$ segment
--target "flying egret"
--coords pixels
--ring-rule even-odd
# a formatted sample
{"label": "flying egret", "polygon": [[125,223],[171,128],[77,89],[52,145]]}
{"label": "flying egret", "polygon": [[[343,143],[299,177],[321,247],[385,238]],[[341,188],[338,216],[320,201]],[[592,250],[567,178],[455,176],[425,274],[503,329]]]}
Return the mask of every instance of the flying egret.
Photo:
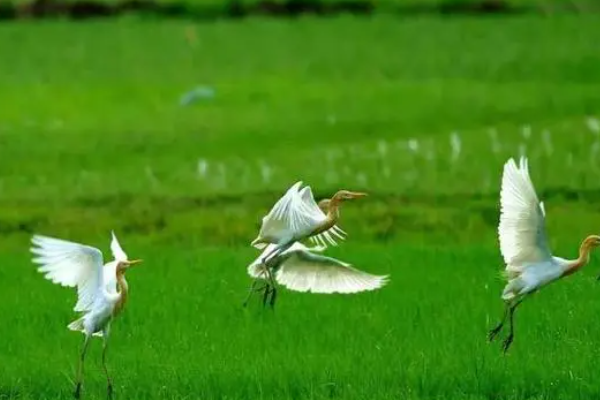
{"label": "flying egret", "polygon": [[244,304],[246,305],[253,291],[262,289],[253,289],[259,280],[264,280],[266,290],[262,301],[265,305],[271,293],[271,304],[274,303],[276,294],[270,286],[269,276],[274,276],[276,282],[294,291],[328,294],[337,293],[349,294],[379,289],[388,282],[388,276],[377,276],[355,269],[351,265],[331,257],[324,256],[316,253],[324,251],[327,247],[323,246],[308,247],[298,242],[294,242],[290,247],[270,259],[266,265],[262,263],[263,256],[277,245],[269,244],[258,258],[248,266],[248,273],[254,280],[253,287]]}
{"label": "flying egret", "polygon": [[488,333],[490,342],[501,332],[507,317],[510,323],[510,331],[503,343],[504,353],[508,350],[514,338],[514,313],[517,307],[531,294],[550,283],[575,272],[588,263],[591,249],[600,246],[600,236],[592,235],[585,238],[581,244],[578,259],[570,260],[552,256],[546,234],[544,204],[539,201],[529,175],[527,159],[522,156],[518,167],[512,158],[507,161],[504,167],[500,197],[501,213],[498,232],[501,252],[506,264],[504,275],[508,282],[503,291],[502,298],[505,303],[505,311],[501,322]]}
{"label": "flying egret", "polygon": [[262,250],[269,244],[275,244],[273,251],[265,255],[263,261],[266,261],[269,256],[273,256],[291,246],[294,242],[313,237],[317,241],[325,245],[325,239],[332,245],[336,244],[333,235],[342,240],[346,233],[336,226],[339,216],[339,204],[344,200],[359,198],[368,195],[365,193],[353,192],[346,190],[339,190],[328,202],[322,203],[322,207],[327,209],[326,213],[316,204],[311,189],[308,185],[300,191],[303,182],[299,181],[290,188],[283,197],[279,199],[267,215],[263,218],[261,228],[257,237],[250,245]]}
{"label": "flying egret", "polygon": [[[327,203],[322,203],[322,207],[327,209],[326,214],[314,200],[311,188],[307,186],[300,191],[303,182],[299,181],[290,188],[283,197],[279,199],[267,215],[263,218],[261,228],[257,237],[250,245],[262,250],[270,244],[274,244],[269,252],[263,253],[262,260],[265,265],[270,257],[274,257],[279,253],[290,247],[295,242],[311,237],[315,243],[327,246],[325,240],[335,246],[334,236],[343,241],[346,233],[336,226],[339,216],[339,206],[342,201],[366,196],[366,193],[354,192],[346,190],[339,190]],[[266,292],[272,287],[273,296],[276,296],[275,282],[269,268],[266,268],[268,282]]]}
{"label": "flying egret", "polygon": [[63,286],[72,287],[77,287],[78,299],[74,311],[84,314],[79,318],[68,325],[69,330],[80,331],[86,335],[80,357],[76,380],[75,397],[80,398],[83,376],[84,360],[91,336],[103,337],[102,365],[107,379],[107,387],[108,395],[112,396],[112,384],[106,364],[106,355],[109,332],[111,322],[123,309],[128,299],[128,285],[124,276],[129,267],[143,261],[141,260],[129,260],[126,254],[121,247],[113,231],[112,233],[111,250],[115,260],[103,265],[103,256],[101,251],[93,247],[58,239],[38,235],[34,235],[32,239],[34,246],[30,250],[37,256],[32,261],[40,265],[38,271],[43,273],[45,278]]}

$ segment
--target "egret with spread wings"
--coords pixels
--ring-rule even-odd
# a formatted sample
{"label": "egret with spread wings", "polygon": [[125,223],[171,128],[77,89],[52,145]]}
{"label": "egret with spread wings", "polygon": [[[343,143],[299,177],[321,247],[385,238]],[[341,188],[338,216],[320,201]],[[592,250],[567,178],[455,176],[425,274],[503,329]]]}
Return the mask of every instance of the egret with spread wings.
{"label": "egret with spread wings", "polygon": [[507,318],[510,324],[509,333],[503,343],[504,353],[508,350],[514,338],[514,313],[517,307],[531,294],[550,283],[575,272],[588,263],[591,249],[600,246],[600,236],[592,235],[585,238],[580,246],[578,258],[573,260],[552,256],[547,240],[545,222],[546,217],[543,204],[539,201],[530,177],[526,158],[521,158],[518,167],[513,159],[509,159],[504,167],[500,197],[501,209],[499,228],[499,239],[501,251],[506,264],[505,275],[508,282],[503,291],[502,298],[505,302],[505,310],[502,320],[489,334],[489,341],[493,340],[501,331]]}
{"label": "egret with spread wings", "polygon": [[113,319],[123,310],[128,298],[128,285],[125,279],[125,272],[132,266],[139,263],[143,260],[128,260],[113,231],[111,245],[111,250],[115,260],[104,265],[102,252],[96,248],[68,241],[38,235],[34,235],[32,239],[34,246],[31,250],[36,256],[33,260],[39,266],[38,271],[43,273],[45,277],[55,283],[69,287],[77,287],[78,299],[74,311],[82,313],[82,317],[67,325],[70,330],[83,332],[85,337],[80,357],[76,381],[75,397],[79,399],[81,391],[85,355],[92,336],[103,337],[102,363],[107,380],[108,396],[112,395],[112,384],[106,365],[106,355],[110,324]]}
{"label": "egret with spread wings", "polygon": [[[315,202],[311,188],[307,186],[300,190],[303,182],[299,181],[292,186],[281,199],[279,199],[267,215],[263,218],[261,228],[257,238],[250,244],[259,249],[265,249],[269,244],[273,244],[268,252],[263,252],[262,263],[266,265],[268,259],[274,257],[291,246],[295,242],[310,238],[316,243],[326,246],[327,244],[336,245],[336,239],[344,240],[346,234],[336,225],[339,219],[339,208],[342,201],[366,196],[366,193],[354,192],[346,190],[340,190],[327,202],[321,204],[322,208]],[[272,304],[276,295],[276,289],[274,279],[270,273],[270,269],[266,268],[268,286],[265,291],[271,293],[273,297]]]}
{"label": "egret with spread wings", "polygon": [[[325,246],[307,247],[297,241],[288,248],[269,260],[266,265],[262,263],[263,255],[271,250],[275,245],[271,244],[266,247],[263,253],[252,263],[248,267],[248,274],[255,279],[253,287],[261,280],[265,282],[265,292],[262,303],[266,302],[273,289],[269,283],[268,276],[273,276],[276,282],[293,291],[319,293],[326,294],[339,293],[348,294],[379,289],[388,282],[388,276],[378,276],[361,271],[346,263],[317,253],[325,250]],[[245,304],[249,301],[250,293]]]}

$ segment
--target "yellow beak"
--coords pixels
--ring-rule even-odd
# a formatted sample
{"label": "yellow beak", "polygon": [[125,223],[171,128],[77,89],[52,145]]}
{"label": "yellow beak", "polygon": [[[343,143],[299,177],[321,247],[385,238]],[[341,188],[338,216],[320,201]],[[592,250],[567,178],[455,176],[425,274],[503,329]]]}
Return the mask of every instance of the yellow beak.
{"label": "yellow beak", "polygon": [[132,265],[138,264],[143,262],[143,260],[141,259],[135,259],[137,260],[132,260],[126,261],[127,265],[131,266]]}

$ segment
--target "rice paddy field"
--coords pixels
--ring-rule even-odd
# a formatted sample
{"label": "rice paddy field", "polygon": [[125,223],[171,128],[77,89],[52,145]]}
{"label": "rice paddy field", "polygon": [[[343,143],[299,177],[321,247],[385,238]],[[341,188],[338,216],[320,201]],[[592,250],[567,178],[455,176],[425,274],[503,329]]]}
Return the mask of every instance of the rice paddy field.
{"label": "rice paddy field", "polygon": [[[77,358],[84,337],[65,328],[75,317],[76,291],[47,282],[31,262],[30,239],[34,232],[97,246],[109,257],[110,229],[114,229],[129,256],[146,262],[128,273],[131,301],[112,328],[108,358],[117,399],[474,399],[588,399],[600,396],[600,285],[595,279],[600,270],[600,259],[596,253],[583,271],[539,292],[517,311],[515,345],[503,356],[499,343],[488,344],[487,333],[500,319],[503,261],[497,244],[498,194],[503,163],[510,157],[528,156],[532,178],[546,209],[552,252],[573,259],[584,236],[600,232],[600,62],[597,41],[599,18],[593,15],[392,18],[381,15],[369,18],[354,17],[244,20],[203,23],[126,18],[78,23],[63,21],[10,22],[0,25],[0,331],[0,399],[71,399]],[[368,192],[370,197],[343,204],[340,226],[349,233],[348,240],[326,252],[373,274],[390,274],[391,282],[379,291],[348,296],[303,294],[282,290],[275,310],[264,309],[257,298],[245,309],[241,306],[250,283],[245,268],[259,253],[249,245],[259,230],[261,218],[288,187],[300,179],[311,185],[317,198],[329,196],[341,188]],[[84,399],[106,398],[105,383],[100,362],[101,340],[95,339],[87,359]]]}

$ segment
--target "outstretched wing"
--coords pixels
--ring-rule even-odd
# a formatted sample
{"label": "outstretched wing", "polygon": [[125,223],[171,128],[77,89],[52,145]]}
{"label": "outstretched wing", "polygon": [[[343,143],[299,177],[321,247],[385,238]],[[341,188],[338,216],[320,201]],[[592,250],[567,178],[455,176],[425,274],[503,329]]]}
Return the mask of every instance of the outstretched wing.
{"label": "outstretched wing", "polygon": [[[263,219],[262,225],[259,233],[259,237],[271,243],[277,243],[281,241],[303,236],[308,234],[319,226],[325,220],[325,216],[322,212],[318,214],[311,212],[309,208],[304,205],[299,190],[303,182],[296,182],[286,193],[283,197],[278,200],[271,210]],[[265,248],[264,243],[252,244],[259,249]]]}
{"label": "outstretched wing", "polygon": [[[337,246],[336,238],[339,240],[344,240],[347,234],[335,224],[329,229],[316,235],[309,237],[310,241],[315,245],[324,246],[330,245]],[[318,205],[315,201],[311,188],[307,186],[300,191],[300,198],[302,201],[301,207],[303,207],[306,213],[314,216],[314,218],[322,221],[325,220],[326,216],[322,209]]]}
{"label": "outstretched wing", "polygon": [[500,197],[501,207],[500,221],[498,230],[501,252],[507,265],[507,272],[519,272],[528,265],[550,259],[552,255],[547,240],[545,222],[545,213],[543,205],[538,199],[528,171],[527,159],[522,157],[518,167],[512,158],[507,161],[504,167]]}
{"label": "outstretched wing", "polygon": [[38,271],[43,273],[45,278],[63,286],[72,287],[77,287],[78,293],[78,300],[74,310],[78,312],[90,310],[94,302],[99,289],[103,282],[103,259],[101,251],[93,247],[67,241],[34,234],[32,241],[35,246],[30,249],[35,255],[33,262],[40,265]]}
{"label": "outstretched wing", "polygon": [[308,248],[299,243],[298,248],[288,250],[281,256],[286,258],[280,265],[276,273],[276,279],[278,283],[293,291],[330,294],[335,293],[354,293],[373,290],[380,288],[386,284],[389,276],[377,276],[355,269],[351,265],[330,257],[312,253]]}

